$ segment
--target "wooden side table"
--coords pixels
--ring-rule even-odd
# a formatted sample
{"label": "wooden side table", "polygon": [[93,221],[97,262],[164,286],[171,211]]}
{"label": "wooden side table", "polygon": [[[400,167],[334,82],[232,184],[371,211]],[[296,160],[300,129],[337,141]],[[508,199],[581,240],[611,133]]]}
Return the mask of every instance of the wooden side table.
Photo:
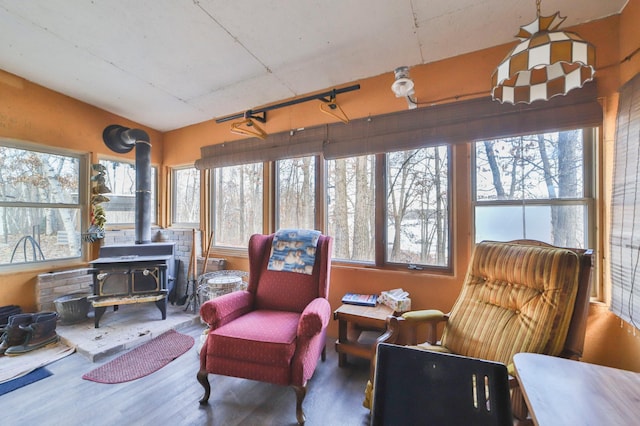
{"label": "wooden side table", "polygon": [[385,305],[379,304],[373,307],[343,304],[338,309],[334,311],[334,319],[339,321],[339,337],[335,344],[335,348],[338,353],[339,367],[345,367],[347,360],[347,355],[351,355],[370,360],[372,359],[372,347],[375,342],[370,340],[361,339],[363,332],[368,331],[377,332],[377,335],[381,335],[386,329],[386,317],[395,314],[393,310]]}

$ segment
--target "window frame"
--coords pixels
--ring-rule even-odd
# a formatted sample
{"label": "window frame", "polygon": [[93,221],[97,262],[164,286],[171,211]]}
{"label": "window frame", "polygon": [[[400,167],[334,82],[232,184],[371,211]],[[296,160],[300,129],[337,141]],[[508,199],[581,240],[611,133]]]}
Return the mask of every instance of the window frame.
{"label": "window frame", "polygon": [[260,164],[262,167],[262,223],[262,228],[261,232],[266,232],[270,225],[266,218],[268,215],[267,206],[264,201],[273,198],[269,195],[272,191],[271,177],[273,174],[271,170],[273,166],[268,162],[253,162],[245,164],[238,164],[234,166],[226,166],[212,169],[208,179],[209,183],[209,212],[208,223],[214,237],[210,244],[219,253],[223,255],[240,256],[247,256],[248,240],[246,246],[238,246],[220,245],[215,241],[219,233],[216,227],[217,218],[216,201],[217,192],[216,177],[218,168],[233,167],[240,167],[249,164]]}
{"label": "window frame", "polygon": [[[158,166],[151,164],[151,176],[152,180],[151,185],[152,192],[151,205],[155,214],[151,215],[151,225],[158,226],[159,222],[160,201],[159,198],[159,175],[160,169]],[[113,222],[109,221],[109,210],[106,209],[107,221],[105,225],[105,229],[110,230],[121,228],[129,229],[135,227],[135,197],[134,200],[134,208],[133,213],[134,221],[130,222]],[[135,160],[125,159],[111,156],[99,155],[98,158],[98,164],[101,161],[107,161],[117,163],[128,164],[132,165],[135,171],[136,164]],[[135,196],[135,191],[133,195]]]}
{"label": "window frame", "polygon": [[[182,227],[196,228],[200,227],[203,212],[201,198],[203,177],[201,172],[191,165],[192,166],[179,166],[170,168],[169,172],[170,174],[170,186],[171,190],[170,195],[171,204],[170,222],[171,226]],[[176,215],[177,209],[176,204],[178,200],[176,178],[177,180],[177,172],[184,171],[187,170],[193,170],[197,173],[199,181],[198,185],[199,189],[197,199],[198,204],[199,202],[199,213],[197,222],[181,222],[176,220]]]}
{"label": "window frame", "polygon": [[[587,216],[584,224],[586,241],[585,248],[597,248],[596,221],[596,206],[595,181],[598,173],[594,162],[597,139],[598,127],[584,127],[572,129],[559,130],[556,132],[576,130],[582,131],[582,147],[583,151],[582,160],[583,197],[575,198],[560,198],[501,200],[478,200],[476,174],[477,165],[476,152],[476,144],[482,143],[483,139],[471,142],[471,189],[472,227],[472,242],[474,245],[477,241],[476,208],[480,206],[513,206],[522,207],[547,206],[585,206]],[[529,135],[533,135],[554,132],[545,130]]]}
{"label": "window frame", "polygon": [[312,158],[314,171],[313,176],[314,181],[313,208],[315,212],[314,217],[314,229],[323,229],[322,223],[324,222],[319,221],[319,213],[318,200],[321,195],[319,189],[320,186],[318,180],[320,175],[319,170],[322,166],[322,162],[319,155],[308,155],[310,156],[285,158],[279,160],[273,161],[273,166],[274,170],[273,174],[274,178],[274,204],[273,212],[274,224],[274,229],[282,228],[280,221],[280,207],[279,202],[281,193],[280,188],[279,181],[280,161],[292,160],[298,158]]}
{"label": "window frame", "polygon": [[336,243],[334,240],[334,252],[332,258],[332,262],[348,265],[356,265],[366,267],[379,267],[385,262],[380,262],[381,257],[379,252],[380,248],[385,246],[379,244],[380,236],[380,227],[382,222],[380,220],[380,208],[378,204],[379,193],[382,193],[384,197],[384,191],[380,192],[378,190],[381,184],[378,177],[382,174],[379,169],[379,162],[384,160],[377,155],[371,154],[361,154],[342,158],[330,159],[324,159],[323,164],[324,174],[325,178],[322,184],[325,196],[321,201],[320,209],[324,212],[323,229],[326,233],[329,228],[329,209],[328,205],[330,200],[329,192],[329,167],[328,163],[331,161],[336,161],[347,158],[352,159],[360,157],[372,157],[372,163],[374,178],[373,184],[374,212],[374,221],[375,223],[373,231],[374,247],[373,246],[374,253],[373,260],[369,261],[368,260],[348,259],[335,257],[335,247]]}
{"label": "window frame", "polygon": [[[453,202],[455,195],[452,190],[453,185],[454,151],[452,144],[443,143],[439,145],[429,145],[422,148],[414,148],[409,150],[425,149],[445,147],[447,155],[447,209],[446,226],[444,230],[447,234],[447,265],[434,265],[414,263],[408,263],[392,262],[387,259],[387,241],[388,233],[384,231],[383,261],[381,265],[389,267],[393,269],[402,270],[406,269],[424,271],[432,273],[450,274],[453,273],[454,254],[453,247],[455,243],[453,228]],[[382,218],[383,222],[387,225],[388,218],[386,214],[387,210],[386,194],[388,189],[386,185],[387,179],[387,165],[386,161],[388,153],[382,154],[384,165],[383,173],[378,173],[384,177],[384,197],[382,209],[384,210],[384,214]],[[378,200],[378,194],[376,194],[376,204]],[[376,247],[376,252],[380,249]]]}
{"label": "window frame", "polygon": [[0,146],[20,150],[74,158],[78,159],[78,198],[75,204],[61,203],[41,203],[20,201],[16,202],[0,201],[0,207],[45,209],[49,208],[58,209],[78,209],[80,218],[79,255],[59,258],[16,263],[0,264],[0,270],[4,272],[31,270],[35,268],[47,268],[70,265],[85,261],[88,255],[88,244],[82,240],[82,235],[89,226],[88,207],[89,187],[84,183],[89,181],[89,154],[68,149],[49,146],[32,142],[0,137]]}
{"label": "window frame", "polygon": [[[390,270],[449,275],[453,273],[454,261],[453,257],[455,241],[453,229],[454,199],[452,187],[455,159],[453,145],[443,143],[436,146],[444,146],[447,151],[447,182],[448,190],[447,209],[447,222],[446,231],[448,235],[448,265],[444,266],[393,262],[386,260],[386,248],[387,234],[384,230],[386,222],[386,154],[374,154],[374,168],[382,172],[375,172],[375,187],[374,191],[375,203],[375,227],[374,231],[375,247],[375,253],[374,258],[371,262],[332,258],[332,262],[336,264]],[[264,175],[263,194],[263,204],[268,211],[263,212],[264,217],[268,219],[263,221],[263,233],[274,232],[277,228],[278,221],[276,217],[279,210],[278,201],[277,177],[278,171],[276,161],[262,162]],[[327,161],[320,155],[314,155],[315,159],[315,228],[326,233],[327,225]],[[216,219],[216,211],[215,200],[216,186],[215,177],[217,168],[212,168],[209,180],[210,184],[210,212],[209,223],[214,235],[218,234],[215,227]],[[235,247],[220,245],[214,241],[211,246],[221,255],[246,256],[246,247]],[[431,148],[426,146],[422,148]]]}

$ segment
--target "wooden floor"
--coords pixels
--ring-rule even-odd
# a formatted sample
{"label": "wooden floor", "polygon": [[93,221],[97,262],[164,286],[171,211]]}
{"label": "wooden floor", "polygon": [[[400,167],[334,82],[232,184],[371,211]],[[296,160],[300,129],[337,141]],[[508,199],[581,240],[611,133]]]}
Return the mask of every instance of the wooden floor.
{"label": "wooden floor", "polygon": [[[209,405],[200,406],[198,402],[204,390],[195,379],[199,364],[196,350],[192,349],[157,372],[135,381],[119,384],[101,384],[81,379],[83,374],[111,360],[114,356],[94,364],[77,353],[46,366],[54,375],[0,396],[1,425],[7,425],[163,425],[296,425],[295,406],[295,393],[292,388],[215,375],[209,375],[212,389]],[[363,392],[368,376],[368,362],[352,358],[347,368],[339,368],[332,339],[327,344],[327,360],[319,363],[314,375],[308,384],[307,395],[303,405],[308,425],[369,425],[369,412],[362,405]],[[179,331],[198,339],[203,327],[196,325]]]}

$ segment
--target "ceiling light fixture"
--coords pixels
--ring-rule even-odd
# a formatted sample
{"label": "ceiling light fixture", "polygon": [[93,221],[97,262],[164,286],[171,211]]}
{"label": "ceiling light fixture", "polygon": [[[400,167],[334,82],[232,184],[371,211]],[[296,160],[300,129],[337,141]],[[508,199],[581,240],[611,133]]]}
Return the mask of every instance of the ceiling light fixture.
{"label": "ceiling light fixture", "polygon": [[533,22],[521,27],[516,37],[522,41],[502,60],[492,75],[492,98],[502,103],[530,103],[536,100],[547,100],[558,95],[565,95],[573,89],[582,87],[586,82],[593,80],[595,69],[595,49],[593,45],[585,41],[574,32],[556,31],[559,26],[567,18],[559,16],[559,12],[547,17],[540,16],[540,0],[536,0],[537,16]]}
{"label": "ceiling light fixture", "polygon": [[396,97],[402,97],[406,98],[409,109],[415,109],[417,106],[417,100],[415,99],[414,84],[413,80],[409,76],[409,68],[406,66],[402,66],[395,69],[394,73],[395,75],[395,80],[391,87],[391,88]]}

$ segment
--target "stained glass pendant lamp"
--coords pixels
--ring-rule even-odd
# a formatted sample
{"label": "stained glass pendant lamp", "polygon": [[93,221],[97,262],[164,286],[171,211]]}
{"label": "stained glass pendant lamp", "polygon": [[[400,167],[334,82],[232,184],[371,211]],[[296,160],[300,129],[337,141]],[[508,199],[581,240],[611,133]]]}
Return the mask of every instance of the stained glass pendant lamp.
{"label": "stained glass pendant lamp", "polygon": [[550,16],[540,16],[540,0],[536,0],[537,10],[537,18],[531,23],[521,27],[516,37],[522,41],[502,60],[492,75],[492,98],[502,103],[530,103],[537,100],[547,100],[558,95],[566,95],[569,91],[582,86],[593,79],[595,71],[595,47],[574,33],[556,30],[567,17],[561,17],[558,12]]}

